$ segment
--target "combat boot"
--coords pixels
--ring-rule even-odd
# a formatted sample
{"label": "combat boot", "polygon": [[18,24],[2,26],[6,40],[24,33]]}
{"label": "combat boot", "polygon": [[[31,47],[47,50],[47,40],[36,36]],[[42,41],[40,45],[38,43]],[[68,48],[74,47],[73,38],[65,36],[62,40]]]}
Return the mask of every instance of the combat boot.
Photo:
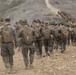
{"label": "combat boot", "polygon": [[65,50],[63,50],[65,49],[61,50],[61,53],[64,53]]}
{"label": "combat boot", "polygon": [[11,73],[11,69],[10,68],[6,68],[6,73],[10,74]]}
{"label": "combat boot", "polygon": [[31,68],[29,69],[34,69],[34,67],[31,63],[29,67]]}
{"label": "combat boot", "polygon": [[29,70],[29,66],[25,66],[25,69],[28,70]]}

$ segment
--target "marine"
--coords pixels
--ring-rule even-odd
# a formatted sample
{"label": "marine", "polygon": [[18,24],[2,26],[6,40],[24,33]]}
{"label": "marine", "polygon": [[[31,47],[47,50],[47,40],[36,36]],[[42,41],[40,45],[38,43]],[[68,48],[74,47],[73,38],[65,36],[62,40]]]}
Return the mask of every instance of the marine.
{"label": "marine", "polygon": [[54,42],[53,39],[53,35],[51,29],[48,28],[49,24],[47,23],[45,23],[45,27],[46,28],[42,29],[42,33],[44,41],[44,45],[46,54],[49,56],[51,55],[49,54],[53,52],[53,46]]}
{"label": "marine", "polygon": [[[34,30],[28,25],[28,23],[24,21],[23,21],[23,30],[21,31],[19,36],[21,38],[22,45],[21,48],[22,48],[22,55],[23,55],[24,63],[25,64],[25,67],[26,69],[30,69],[33,68],[34,66],[33,66],[33,62],[34,62],[35,45],[34,42],[35,42],[35,33],[34,33]],[[28,57],[28,53],[29,53],[29,57]],[[29,60],[31,60],[29,61]],[[30,53],[29,52],[30,52]],[[30,58],[30,59],[29,59]]]}
{"label": "marine", "polygon": [[15,52],[14,51],[14,44],[16,48],[17,47],[16,43],[16,39],[15,36],[16,38],[15,32],[15,28],[13,28],[10,24],[10,20],[11,22],[10,18],[6,18],[5,21],[5,25],[1,28],[0,32],[0,36],[1,48],[1,55],[5,66],[6,70],[7,73],[11,73],[12,72],[13,64],[14,66],[13,60],[13,56]]}
{"label": "marine", "polygon": [[42,28],[40,20],[38,18],[36,25],[34,29],[35,31],[36,39],[35,46],[37,55],[40,57],[42,56],[42,51],[43,41],[42,32]]}
{"label": "marine", "polygon": [[68,29],[65,25],[67,24],[62,23],[60,27],[61,29],[59,32],[59,42],[61,53],[62,53],[66,50],[66,46],[68,39]]}

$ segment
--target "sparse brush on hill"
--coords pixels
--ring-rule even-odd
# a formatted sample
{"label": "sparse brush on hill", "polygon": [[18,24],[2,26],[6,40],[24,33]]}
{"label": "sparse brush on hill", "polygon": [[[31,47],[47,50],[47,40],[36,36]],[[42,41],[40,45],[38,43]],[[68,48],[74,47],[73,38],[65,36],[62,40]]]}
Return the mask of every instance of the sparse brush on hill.
{"label": "sparse brush on hill", "polygon": [[0,15],[4,15],[6,11],[10,9],[19,5],[26,1],[27,0],[14,0],[9,4],[6,3],[5,5],[5,1],[1,1],[2,3],[0,5]]}
{"label": "sparse brush on hill", "polygon": [[22,19],[27,19],[29,24],[31,24],[34,19],[39,19],[43,21],[57,21],[58,17],[59,16],[55,16],[54,13],[57,14],[55,13],[56,11],[55,10],[56,8],[64,11],[70,14],[76,19],[76,15],[75,11],[76,13],[75,7],[76,9],[76,0],[49,0],[49,5],[50,3],[53,7],[52,8],[54,7],[54,10],[49,9],[46,4],[45,1],[46,0],[0,0],[0,17],[3,17],[4,18],[8,16],[11,17],[12,21],[12,24],[16,23],[15,22],[20,20],[20,19],[24,20]]}

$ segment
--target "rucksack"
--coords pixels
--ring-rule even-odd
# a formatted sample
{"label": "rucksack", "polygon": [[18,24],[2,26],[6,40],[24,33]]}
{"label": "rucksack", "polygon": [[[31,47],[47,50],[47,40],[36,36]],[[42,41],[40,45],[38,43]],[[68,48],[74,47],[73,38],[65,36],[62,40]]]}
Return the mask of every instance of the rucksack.
{"label": "rucksack", "polygon": [[2,29],[2,42],[13,42],[14,38],[13,35],[12,28],[7,26],[4,26]]}
{"label": "rucksack", "polygon": [[23,35],[22,34],[22,39],[25,44],[31,44],[34,40],[33,32],[32,28],[28,27],[26,28],[22,31]]}

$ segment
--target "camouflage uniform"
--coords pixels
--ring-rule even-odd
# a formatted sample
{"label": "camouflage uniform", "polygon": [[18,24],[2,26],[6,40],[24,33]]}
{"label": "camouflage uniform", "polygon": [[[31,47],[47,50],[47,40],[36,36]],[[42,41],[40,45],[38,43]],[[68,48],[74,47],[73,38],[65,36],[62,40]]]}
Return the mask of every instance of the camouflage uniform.
{"label": "camouflage uniform", "polygon": [[74,31],[73,33],[74,27],[72,27],[71,36],[71,40],[72,46],[74,43]]}
{"label": "camouflage uniform", "polygon": [[43,43],[42,34],[42,30],[41,26],[36,27],[38,26],[35,27],[36,40],[35,44],[36,46],[35,45],[37,54],[41,56],[42,54],[42,47]]}
{"label": "camouflage uniform", "polygon": [[13,61],[14,49],[14,44],[12,42],[8,43],[3,43],[2,41],[1,46],[1,55],[2,57],[6,68],[13,67]]}
{"label": "camouflage uniform", "polygon": [[68,45],[70,45],[70,40],[73,44],[73,28],[72,27],[68,27]]}
{"label": "camouflage uniform", "polygon": [[21,22],[17,22],[14,26],[16,29],[16,36],[18,47],[18,51],[22,50],[20,49],[21,47],[21,43],[22,45],[21,40],[20,38],[19,40],[19,34],[22,29],[22,20]]}
{"label": "camouflage uniform", "polygon": [[35,31],[36,38],[35,45],[37,55],[40,55],[41,57],[42,53],[42,47],[43,43],[42,34],[42,27],[40,23],[40,20],[39,20],[35,21],[35,22],[32,26],[32,27]]}
{"label": "camouflage uniform", "polygon": [[62,25],[60,34],[61,34],[59,41],[60,49],[61,49],[61,53],[62,53],[66,50],[66,46],[68,38],[68,30],[66,26]]}
{"label": "camouflage uniform", "polygon": [[42,30],[42,34],[44,39],[44,43],[45,51],[47,55],[51,55],[50,54],[53,50],[53,44],[54,44],[53,40],[53,36],[51,31],[52,30],[47,27],[49,26],[45,26],[44,30],[43,28]]}
{"label": "camouflage uniform", "polygon": [[76,47],[76,26],[74,26],[73,31],[73,43]]}
{"label": "camouflage uniform", "polygon": [[59,41],[58,40],[58,36],[60,29],[61,28],[57,25],[55,26],[54,27],[54,48],[57,49],[58,49]]}
{"label": "camouflage uniform", "polygon": [[[29,31],[31,34],[32,35],[31,37],[30,35],[31,39],[33,35],[33,38],[35,37],[34,30],[33,29],[29,27],[25,27],[27,25],[26,22],[24,28],[21,32],[19,36],[21,38],[22,42],[22,47],[21,45],[22,49],[22,52],[24,60],[24,61],[26,68],[27,69],[29,65],[28,53],[30,49],[30,55],[29,53],[30,61],[30,66],[34,65],[33,64],[34,59],[35,47],[34,40],[35,40],[34,38],[33,40],[30,44],[30,39],[27,43],[26,40],[26,39],[24,37],[24,33],[23,33],[25,29],[26,32],[25,33],[26,35]],[[25,41],[23,40],[25,39]],[[29,49],[29,50],[28,51],[28,49]]]}
{"label": "camouflage uniform", "polygon": [[[0,30],[3,26],[4,24],[4,18],[0,18]],[[1,44],[0,42],[0,46],[1,48]]]}
{"label": "camouflage uniform", "polygon": [[[2,32],[3,34],[3,30],[6,26],[6,28],[10,28],[11,36],[14,38],[12,39],[14,40],[10,41],[5,42],[4,40],[4,37],[2,37],[1,46],[1,55],[2,57],[6,68],[9,69],[10,68],[11,70],[13,66],[13,62],[14,48],[14,43],[15,43],[15,47],[16,45],[15,32],[15,27],[14,29],[11,25],[10,27],[10,24],[8,24],[4,25],[1,29],[1,35],[3,36]],[[8,17],[7,19],[4,20],[9,21]],[[14,42],[13,42],[13,41],[14,41]]]}

